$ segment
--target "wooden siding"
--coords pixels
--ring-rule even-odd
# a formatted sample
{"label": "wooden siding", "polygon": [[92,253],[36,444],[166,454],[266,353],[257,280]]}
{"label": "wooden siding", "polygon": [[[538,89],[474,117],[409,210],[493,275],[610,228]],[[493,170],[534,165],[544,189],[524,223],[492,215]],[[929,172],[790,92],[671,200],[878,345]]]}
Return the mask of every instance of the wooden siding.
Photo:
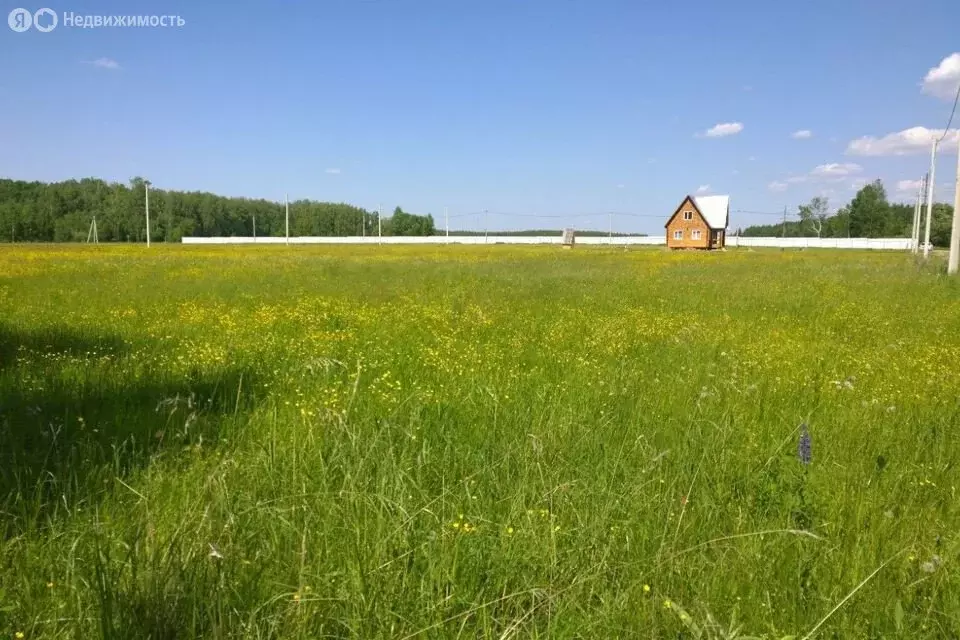
{"label": "wooden siding", "polygon": [[[688,197],[683,202],[676,214],[669,222],[666,228],[666,240],[668,248],[694,248],[705,249],[710,247],[712,233],[710,228]],[[679,230],[683,232],[683,240],[674,240],[674,233]],[[700,240],[694,240],[692,233],[696,230],[700,230]],[[686,211],[693,215],[691,220],[684,220]]]}

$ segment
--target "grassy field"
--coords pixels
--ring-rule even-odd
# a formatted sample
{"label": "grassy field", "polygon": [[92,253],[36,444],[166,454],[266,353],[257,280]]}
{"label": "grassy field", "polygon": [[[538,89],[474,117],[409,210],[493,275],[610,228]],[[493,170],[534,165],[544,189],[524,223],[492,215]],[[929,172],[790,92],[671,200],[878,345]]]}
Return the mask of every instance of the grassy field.
{"label": "grassy field", "polygon": [[[904,253],[824,251],[733,251],[712,254],[595,248],[511,247],[119,247],[13,246],[0,253],[0,638],[531,638],[699,637],[952,638],[960,636],[960,502],[957,491],[960,450],[960,286],[932,268],[920,268]],[[806,421],[813,441],[810,465],[798,461],[799,424]]]}

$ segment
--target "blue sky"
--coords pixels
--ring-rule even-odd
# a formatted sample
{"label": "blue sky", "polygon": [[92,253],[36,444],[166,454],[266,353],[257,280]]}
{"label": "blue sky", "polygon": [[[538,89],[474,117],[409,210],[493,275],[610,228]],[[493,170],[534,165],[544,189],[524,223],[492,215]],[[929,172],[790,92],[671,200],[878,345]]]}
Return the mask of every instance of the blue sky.
{"label": "blue sky", "polygon": [[[815,0],[799,3],[689,1],[682,3],[599,0],[339,0],[296,3],[48,1],[36,6],[3,0],[2,9],[51,7],[60,15],[180,15],[183,28],[69,28],[19,33],[0,25],[0,176],[36,181],[92,176],[123,181],[140,174],[159,187],[274,199],[309,198],[433,214],[441,221],[446,206],[456,227],[483,228],[481,211],[488,210],[490,228],[577,226],[607,228],[609,211],[634,214],[614,217],[615,230],[656,232],[687,192],[729,193],[733,210],[776,212],[825,193],[834,208],[845,204],[864,180],[883,178],[892,199],[912,200],[915,190],[898,191],[898,182],[920,178],[928,163],[926,133],[913,127],[944,128],[960,74],[959,6],[956,0]],[[951,198],[956,152],[951,144],[938,163],[938,198]],[[776,220],[773,216],[733,213],[732,227]],[[944,60],[944,66],[924,84],[924,78]]]}

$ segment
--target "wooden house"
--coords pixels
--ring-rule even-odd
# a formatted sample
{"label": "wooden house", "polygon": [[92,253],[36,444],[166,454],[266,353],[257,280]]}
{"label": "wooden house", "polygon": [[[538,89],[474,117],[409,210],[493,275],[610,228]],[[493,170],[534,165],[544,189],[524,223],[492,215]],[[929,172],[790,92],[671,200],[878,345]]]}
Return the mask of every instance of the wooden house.
{"label": "wooden house", "polygon": [[726,230],[729,220],[729,196],[704,196],[694,197],[687,195],[665,225],[667,247],[675,249],[722,249],[725,245]]}

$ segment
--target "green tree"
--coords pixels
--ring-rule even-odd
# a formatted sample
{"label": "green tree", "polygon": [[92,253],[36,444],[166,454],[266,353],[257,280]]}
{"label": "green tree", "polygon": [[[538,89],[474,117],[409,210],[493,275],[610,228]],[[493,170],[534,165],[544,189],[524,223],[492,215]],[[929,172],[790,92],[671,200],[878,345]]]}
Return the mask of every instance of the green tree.
{"label": "green tree", "polygon": [[819,239],[822,235],[823,227],[828,214],[828,200],[824,197],[818,196],[811,199],[809,203],[798,207],[798,213],[803,225],[808,226],[815,232]]}
{"label": "green tree", "polygon": [[850,232],[852,237],[861,237],[872,238],[881,237],[888,226],[890,209],[885,190],[880,180],[876,180],[860,189],[848,206],[849,214]]}

